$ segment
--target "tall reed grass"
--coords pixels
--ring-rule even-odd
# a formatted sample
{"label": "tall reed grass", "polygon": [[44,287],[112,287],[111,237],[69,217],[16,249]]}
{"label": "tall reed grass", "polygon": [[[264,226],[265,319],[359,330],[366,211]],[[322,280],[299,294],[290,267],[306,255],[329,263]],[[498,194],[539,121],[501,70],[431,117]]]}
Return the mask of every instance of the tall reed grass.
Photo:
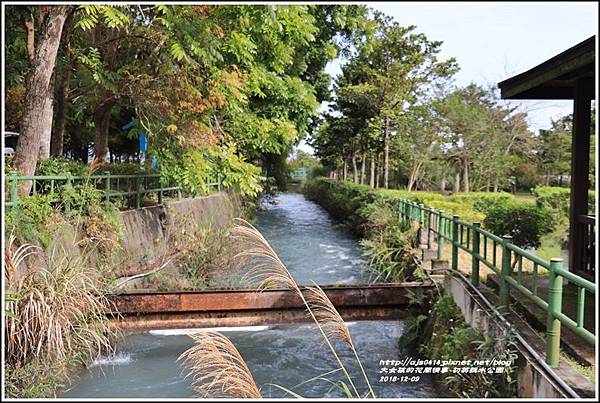
{"label": "tall reed grass", "polygon": [[[39,248],[30,244],[16,245],[14,235],[10,234],[5,247],[5,292],[11,296],[5,299],[5,361],[14,374],[31,363],[52,367],[55,363],[65,361],[74,356],[81,357],[84,361],[93,359],[101,353],[112,351],[111,340],[114,331],[104,313],[111,308],[108,299],[102,295],[98,275],[84,265],[82,257],[72,257],[54,247],[46,258],[38,258]],[[22,379],[7,379],[7,382],[22,382]]]}
{"label": "tall reed grass", "polygon": [[[347,391],[347,397],[362,398],[350,374],[333,345],[334,340],[340,340],[352,350],[369,390],[366,396],[376,397],[351,337],[348,327],[325,293],[317,284],[301,289],[289,271],[268,242],[256,228],[246,221],[238,218],[235,226],[230,230],[230,235],[242,249],[234,258],[237,268],[246,271],[242,279],[256,287],[258,292],[271,288],[282,288],[290,290],[301,298],[311,319],[314,321],[350,386],[343,385]],[[230,342],[227,349],[214,348],[210,343],[226,343],[221,339],[226,336],[199,336],[203,333],[196,333],[194,337],[197,344],[181,356],[186,360],[186,367],[191,370],[194,377],[194,389],[204,396],[213,392],[215,385],[221,386],[221,391],[227,390],[234,397],[244,397],[256,392],[255,385],[247,382],[252,379],[248,369],[240,355],[232,353]]]}

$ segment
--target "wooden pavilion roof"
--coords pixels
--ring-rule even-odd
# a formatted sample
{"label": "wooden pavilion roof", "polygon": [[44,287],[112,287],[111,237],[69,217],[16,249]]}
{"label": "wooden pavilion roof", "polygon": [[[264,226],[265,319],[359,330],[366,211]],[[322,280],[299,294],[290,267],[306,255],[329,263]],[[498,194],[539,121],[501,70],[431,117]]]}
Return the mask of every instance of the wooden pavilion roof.
{"label": "wooden pavilion roof", "polygon": [[501,90],[501,99],[575,99],[575,83],[581,79],[589,80],[590,97],[593,98],[595,83],[595,36],[591,37],[527,71],[502,81],[498,85]]}

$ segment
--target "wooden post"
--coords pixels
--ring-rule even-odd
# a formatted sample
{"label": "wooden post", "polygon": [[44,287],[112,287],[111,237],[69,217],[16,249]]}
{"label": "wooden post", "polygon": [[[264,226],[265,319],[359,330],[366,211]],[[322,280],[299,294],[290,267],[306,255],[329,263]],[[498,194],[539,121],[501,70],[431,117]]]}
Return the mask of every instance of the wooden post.
{"label": "wooden post", "polygon": [[586,79],[579,79],[575,85],[574,98],[573,127],[571,150],[571,174],[570,197],[570,220],[569,243],[569,271],[580,272],[584,270],[583,254],[585,225],[579,222],[578,217],[588,213],[589,167],[590,139],[591,97],[592,84]]}

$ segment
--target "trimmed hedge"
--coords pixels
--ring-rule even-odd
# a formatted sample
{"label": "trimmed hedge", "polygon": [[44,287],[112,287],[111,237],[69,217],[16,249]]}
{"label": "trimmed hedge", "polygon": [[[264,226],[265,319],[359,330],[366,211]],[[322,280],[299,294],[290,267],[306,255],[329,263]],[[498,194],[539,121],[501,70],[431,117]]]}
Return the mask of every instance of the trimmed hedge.
{"label": "trimmed hedge", "polygon": [[547,209],[538,207],[535,205],[512,202],[505,205],[499,205],[489,210],[488,214],[483,223],[484,227],[493,233],[499,236],[508,235],[512,236],[514,244],[522,248],[538,248],[541,244],[541,236],[553,231],[556,223],[552,212]]}
{"label": "trimmed hedge", "polygon": [[540,238],[553,230],[556,222],[552,209],[537,205],[518,203],[511,194],[503,193],[490,193],[476,192],[445,196],[441,194],[387,189],[373,189],[369,186],[321,178],[307,180],[303,189],[307,198],[320,204],[335,218],[346,223],[360,235],[364,237],[367,218],[363,212],[366,206],[376,203],[384,203],[396,211],[400,199],[409,199],[444,212],[448,215],[457,215],[463,220],[469,222],[482,222],[484,228],[499,236],[512,235],[514,244],[524,248],[540,246]]}
{"label": "trimmed hedge", "polygon": [[487,193],[483,192],[463,193],[448,196],[437,193],[423,192],[410,192],[402,190],[388,189],[373,189],[366,185],[362,185],[349,182],[345,182],[322,178],[308,180],[304,186],[304,193],[310,200],[317,201],[337,219],[347,221],[354,229],[362,226],[361,219],[356,213],[361,206],[377,200],[381,200],[397,206],[400,199],[407,199],[420,203],[438,210],[442,210],[448,215],[457,215],[463,220],[470,222],[482,222],[490,209],[509,203],[514,200],[513,196],[507,193]]}
{"label": "trimmed hedge", "polygon": [[[552,187],[547,186],[545,187],[535,187],[532,191],[536,198],[536,205],[540,208],[548,209],[554,211],[559,217],[569,217],[570,197],[570,188]],[[588,196],[589,194],[588,211],[592,214],[595,210],[595,191],[589,191]]]}

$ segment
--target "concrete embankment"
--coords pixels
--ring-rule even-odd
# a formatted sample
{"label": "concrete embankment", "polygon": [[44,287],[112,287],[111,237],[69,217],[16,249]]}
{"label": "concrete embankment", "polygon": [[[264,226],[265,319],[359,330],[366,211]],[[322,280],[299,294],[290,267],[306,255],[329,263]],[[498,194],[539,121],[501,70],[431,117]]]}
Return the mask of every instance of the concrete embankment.
{"label": "concrete embankment", "polygon": [[145,271],[159,259],[169,253],[169,245],[173,230],[194,232],[199,231],[203,228],[208,228],[212,231],[216,231],[230,224],[234,218],[240,214],[240,206],[236,196],[225,192],[220,192],[208,196],[183,199],[159,205],[121,212],[123,224],[123,249],[127,257],[124,265],[115,274],[119,277],[134,275]]}

